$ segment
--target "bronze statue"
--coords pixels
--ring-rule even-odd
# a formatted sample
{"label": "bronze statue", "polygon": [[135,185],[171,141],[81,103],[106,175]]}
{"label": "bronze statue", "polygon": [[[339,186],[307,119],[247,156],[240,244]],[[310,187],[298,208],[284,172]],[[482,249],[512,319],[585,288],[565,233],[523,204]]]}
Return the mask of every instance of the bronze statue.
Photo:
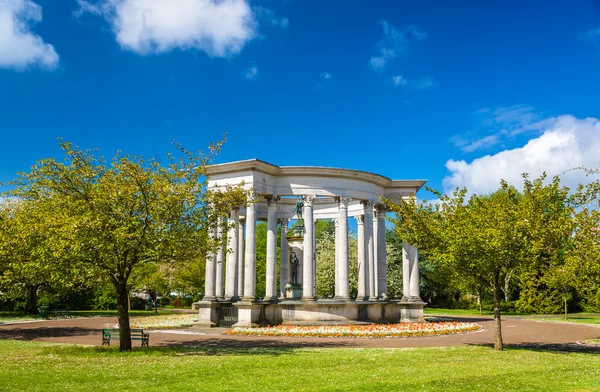
{"label": "bronze statue", "polygon": [[299,197],[296,204],[294,211],[298,218],[298,220],[302,221],[303,220],[302,215],[304,204],[301,197]]}
{"label": "bronze statue", "polygon": [[292,285],[298,285],[298,270],[299,260],[295,252],[291,252],[289,257],[290,261],[291,271],[291,281]]}

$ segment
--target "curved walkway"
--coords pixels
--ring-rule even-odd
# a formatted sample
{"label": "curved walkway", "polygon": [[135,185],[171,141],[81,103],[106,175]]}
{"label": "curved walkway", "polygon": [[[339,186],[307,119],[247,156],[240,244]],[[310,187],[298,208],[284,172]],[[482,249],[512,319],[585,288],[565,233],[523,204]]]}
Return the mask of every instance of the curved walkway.
{"label": "curved walkway", "polygon": [[[482,326],[484,330],[472,333],[442,336],[403,338],[366,339],[350,338],[302,338],[234,336],[225,335],[226,328],[150,331],[150,346],[216,347],[242,348],[257,347],[280,348],[320,347],[379,348],[430,347],[476,345],[492,345],[494,341],[493,326],[493,318],[460,318],[460,320],[476,322]],[[600,328],[585,325],[569,324],[513,319],[504,319],[502,325],[504,342],[506,346],[525,347],[566,351],[584,351],[600,353],[600,346],[576,344],[581,340],[600,338]],[[101,328],[112,327],[118,322],[115,317],[90,318],[55,320],[1,325],[0,330],[0,338],[46,342],[94,345],[101,345]]]}

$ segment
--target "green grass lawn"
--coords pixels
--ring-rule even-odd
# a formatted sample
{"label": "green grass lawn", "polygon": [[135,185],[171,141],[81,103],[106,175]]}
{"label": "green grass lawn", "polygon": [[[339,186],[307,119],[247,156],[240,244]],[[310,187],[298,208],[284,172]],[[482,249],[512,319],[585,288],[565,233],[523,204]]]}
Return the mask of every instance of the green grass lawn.
{"label": "green grass lawn", "polygon": [[539,316],[528,317],[527,319],[538,321],[553,322],[562,322],[586,324],[595,325],[600,325],[600,315],[596,314],[576,313],[572,314],[568,314],[566,321],[563,315]]}
{"label": "green grass lawn", "polygon": [[[44,320],[39,315],[28,315],[21,312],[0,312],[0,321],[5,323],[12,322]],[[84,311],[70,311],[70,317],[74,318],[81,317],[117,317],[117,310],[101,310],[97,311],[89,310]],[[133,310],[129,312],[131,317],[138,316],[146,316],[167,315],[175,313],[170,310],[161,310],[157,313],[154,310],[144,311]]]}
{"label": "green grass lawn", "polygon": [[130,353],[120,353],[114,348],[106,348],[60,345],[18,341],[0,340],[0,391],[187,391],[196,390],[219,391],[276,391],[285,390],[306,391],[321,390],[410,391],[439,390],[462,391],[518,391],[563,390],[593,391],[600,389],[600,356],[582,353],[568,353],[514,349],[496,352],[486,347],[463,347],[404,349],[207,349],[163,348],[137,349]]}

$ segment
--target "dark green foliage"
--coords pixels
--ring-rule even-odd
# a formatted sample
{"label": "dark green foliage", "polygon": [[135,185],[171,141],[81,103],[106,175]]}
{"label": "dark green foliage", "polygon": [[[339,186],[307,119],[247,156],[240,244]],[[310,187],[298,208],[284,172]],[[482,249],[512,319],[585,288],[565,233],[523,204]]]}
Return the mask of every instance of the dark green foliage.
{"label": "dark green foliage", "polygon": [[146,304],[150,303],[146,300],[142,298],[138,297],[130,297],[130,310],[145,310],[146,306]]}
{"label": "dark green foliage", "polygon": [[553,314],[561,313],[563,310],[563,299],[559,290],[546,284],[544,270],[521,273],[521,287],[520,296],[516,303],[516,309],[521,312],[526,313]]}

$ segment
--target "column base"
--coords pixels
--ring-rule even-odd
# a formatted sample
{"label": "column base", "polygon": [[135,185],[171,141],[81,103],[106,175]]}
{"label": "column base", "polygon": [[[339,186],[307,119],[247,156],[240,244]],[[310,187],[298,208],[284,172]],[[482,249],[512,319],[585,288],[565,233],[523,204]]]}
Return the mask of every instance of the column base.
{"label": "column base", "polygon": [[233,325],[232,328],[241,327],[247,328],[250,327],[256,327],[260,325],[259,322],[260,322],[262,310],[264,305],[260,303],[254,303],[241,301],[234,304],[238,310],[238,322]]}
{"label": "column base", "polygon": [[268,297],[263,298],[262,302],[265,303],[276,303],[280,300],[275,296],[273,296],[271,297],[266,298]]}
{"label": "column base", "polygon": [[350,301],[351,300],[350,296],[335,296],[333,299],[337,301],[344,302]]}
{"label": "column base", "polygon": [[199,318],[197,322],[193,324],[192,328],[210,328],[218,326],[218,310],[221,305],[219,302],[213,301],[200,301],[196,303],[196,305],[199,311]]}
{"label": "column base", "polygon": [[204,296],[201,301],[210,302],[214,302],[218,300],[216,296]]}
{"label": "column base", "polygon": [[369,296],[357,296],[355,300],[356,301],[369,301]]}
{"label": "column base", "polygon": [[316,302],[316,296],[303,296],[301,299],[302,302]]}
{"label": "column base", "polygon": [[226,297],[225,296],[224,301],[229,302],[236,302],[240,301],[240,297],[236,296],[232,296],[234,297]]}
{"label": "column base", "polygon": [[424,322],[424,318],[423,309],[426,304],[427,303],[415,297],[410,297],[407,301],[403,300],[399,302],[400,308],[400,322]]}

